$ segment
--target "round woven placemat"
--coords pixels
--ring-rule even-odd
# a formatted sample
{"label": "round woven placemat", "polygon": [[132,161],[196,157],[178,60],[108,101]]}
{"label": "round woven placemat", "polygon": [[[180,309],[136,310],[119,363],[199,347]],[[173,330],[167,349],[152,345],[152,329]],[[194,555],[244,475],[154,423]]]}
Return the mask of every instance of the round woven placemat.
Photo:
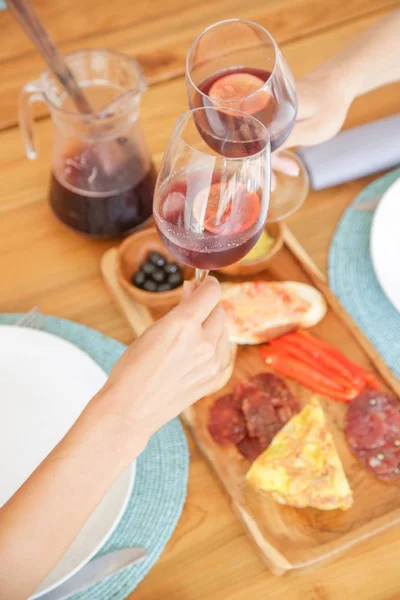
{"label": "round woven placemat", "polygon": [[[351,207],[363,201],[383,194],[394,181],[400,177],[400,169],[396,169],[373,182],[364,189],[354,200],[343,216],[333,237],[329,252],[329,261],[328,270],[330,286],[354,320],[371,342],[397,377],[400,377],[400,314],[389,301],[382,290],[374,273],[369,250],[370,235],[373,213],[356,211]],[[398,257],[393,258],[397,261]]]}
{"label": "round woven placemat", "polygon": [[[71,597],[71,600],[124,600],[136,587],[159,558],[173,532],[181,514],[186,499],[189,459],[189,454],[186,438],[179,420],[175,419],[157,432],[151,439],[146,449],[138,459],[134,488],[126,510],[116,529],[97,556],[115,550],[135,546],[145,547],[148,552],[148,558],[116,575],[109,578],[85,591]],[[43,329],[71,342],[86,352],[108,373],[125,349],[124,345],[94,330],[70,321],[53,317],[45,317]],[[0,324],[12,324],[22,315],[0,315]]]}

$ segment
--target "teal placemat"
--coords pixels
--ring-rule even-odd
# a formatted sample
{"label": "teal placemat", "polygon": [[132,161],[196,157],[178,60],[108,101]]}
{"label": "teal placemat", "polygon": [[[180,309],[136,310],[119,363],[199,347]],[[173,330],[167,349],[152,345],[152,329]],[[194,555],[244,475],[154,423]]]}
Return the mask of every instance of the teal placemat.
{"label": "teal placemat", "polygon": [[[149,558],[94,586],[87,591],[73,596],[72,600],[124,600],[138,585],[158,559],[173,532],[181,514],[186,499],[189,459],[189,455],[186,438],[179,420],[176,419],[166,425],[152,437],[146,449],[138,459],[134,488],[126,510],[117,528],[101,550],[98,555],[131,546],[141,546],[147,549]],[[70,321],[53,317],[45,317],[44,330],[70,341],[90,355],[107,373],[125,349],[124,345],[94,330]],[[22,315],[0,315],[0,324],[12,324]]]}
{"label": "teal placemat", "polygon": [[400,315],[387,298],[383,292],[374,273],[369,250],[370,232],[373,214],[354,210],[350,207],[363,200],[382,195],[386,190],[400,175],[400,169],[396,169],[373,182],[368,186],[356,197],[351,206],[345,211],[332,240],[329,253],[329,264],[328,269],[330,286],[354,320],[371,342],[397,377],[400,377]]}

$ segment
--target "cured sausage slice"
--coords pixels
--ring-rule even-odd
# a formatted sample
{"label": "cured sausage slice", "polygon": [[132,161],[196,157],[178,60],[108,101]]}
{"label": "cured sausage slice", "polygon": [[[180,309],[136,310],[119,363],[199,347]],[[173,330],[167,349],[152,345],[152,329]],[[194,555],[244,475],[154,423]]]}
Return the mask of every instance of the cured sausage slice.
{"label": "cured sausage slice", "polygon": [[257,389],[253,390],[251,389],[246,392],[242,398],[242,409],[245,419],[247,427],[248,435],[253,438],[256,437],[263,438],[268,431],[269,426],[276,424],[277,420],[277,417],[269,397],[262,391]]}
{"label": "cured sausage slice", "polygon": [[358,450],[355,453],[358,459],[377,477],[381,479],[394,479],[400,477],[400,452],[394,452],[380,449],[370,450]]}
{"label": "cured sausage slice", "polygon": [[242,455],[250,461],[252,462],[265,450],[268,445],[263,446],[258,438],[251,438],[247,435],[242,441],[237,444],[237,448]]}
{"label": "cured sausage slice", "polygon": [[208,430],[215,441],[222,444],[226,444],[230,443],[235,444],[239,443],[246,435],[246,426],[243,414],[240,409],[236,399],[232,394],[218,398],[214,403],[210,410],[209,415]]}
{"label": "cured sausage slice", "polygon": [[[241,402],[242,410],[245,416],[248,434],[251,437],[258,437],[262,445],[269,444],[272,440],[273,435],[299,410],[288,388],[285,383],[280,377],[267,373],[262,373],[251,378],[247,388],[243,388],[241,394],[242,400]],[[272,430],[270,426],[275,426]],[[271,431],[273,432],[272,438]]]}
{"label": "cured sausage slice", "polygon": [[276,434],[293,415],[298,412],[298,406],[285,382],[278,376],[268,373],[260,373],[247,381],[238,383],[232,393],[216,400],[209,412],[208,430],[215,441],[222,444],[236,444],[240,452],[247,458],[252,461],[267,448]]}
{"label": "cured sausage slice", "polygon": [[241,407],[243,397],[251,390],[256,391],[254,390],[260,389],[255,384],[251,383],[248,381],[244,381],[237,383],[233,391],[233,395],[237,404]]}
{"label": "cured sausage slice", "polygon": [[350,448],[355,456],[376,476],[383,479],[400,477],[400,403],[393,394],[381,390],[364,392],[355,398],[350,405],[348,412],[345,432]]}
{"label": "cured sausage slice", "polygon": [[271,404],[274,406],[281,406],[293,402],[293,397],[288,387],[281,377],[271,373],[261,373],[250,378],[250,383],[262,390],[269,396]]}

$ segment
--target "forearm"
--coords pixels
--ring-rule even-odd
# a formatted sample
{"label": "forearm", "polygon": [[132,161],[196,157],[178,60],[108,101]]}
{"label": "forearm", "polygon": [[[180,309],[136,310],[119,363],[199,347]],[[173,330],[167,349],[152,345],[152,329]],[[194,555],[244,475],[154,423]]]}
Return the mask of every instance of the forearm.
{"label": "forearm", "polygon": [[58,561],[75,538],[87,519],[116,478],[128,464],[131,448],[127,448],[126,436],[121,435],[120,419],[109,416],[102,406],[103,398],[98,396],[86,409],[73,427],[51,453],[0,511],[0,597],[9,600],[21,600],[29,596]]}
{"label": "forearm", "polygon": [[396,9],[385,17],[366,30],[356,38],[337,55],[330,60],[330,68],[336,73],[337,77],[349,87],[354,98],[381,86],[400,80],[400,9]]}

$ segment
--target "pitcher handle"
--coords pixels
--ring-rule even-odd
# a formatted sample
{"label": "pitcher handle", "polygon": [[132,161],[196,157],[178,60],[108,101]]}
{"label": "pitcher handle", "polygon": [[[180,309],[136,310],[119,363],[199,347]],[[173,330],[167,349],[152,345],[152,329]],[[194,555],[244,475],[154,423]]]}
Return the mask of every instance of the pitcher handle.
{"label": "pitcher handle", "polygon": [[36,102],[44,102],[44,98],[41,89],[40,80],[36,80],[28,83],[24,86],[20,93],[19,102],[19,124],[25,148],[25,152],[27,157],[32,160],[36,159],[38,155],[37,146],[36,148],[33,130],[34,130],[34,118],[31,105]]}

